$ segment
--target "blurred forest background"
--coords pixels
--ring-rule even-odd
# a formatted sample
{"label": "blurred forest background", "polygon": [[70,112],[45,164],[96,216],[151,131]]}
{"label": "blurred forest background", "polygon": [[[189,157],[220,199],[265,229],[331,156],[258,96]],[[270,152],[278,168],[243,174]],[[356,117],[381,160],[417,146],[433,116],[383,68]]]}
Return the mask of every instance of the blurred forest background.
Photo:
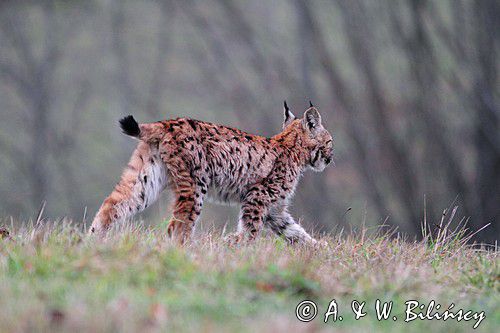
{"label": "blurred forest background", "polygon": [[[459,205],[458,216],[470,217],[469,225],[476,229],[488,223],[493,223],[476,237],[484,241],[499,240],[500,198],[500,1],[491,0],[403,0],[399,1],[339,0],[212,1],[178,0],[153,1],[99,0],[74,1],[1,1],[0,7],[0,215],[23,219],[36,215],[42,202],[46,201],[45,217],[67,216],[81,221],[87,206],[87,224],[117,181],[136,143],[120,133],[116,120],[130,113],[143,122],[183,116],[235,126],[250,132],[270,136],[281,129],[283,99],[287,100],[296,115],[301,115],[310,99],[318,107],[336,142],[336,166],[321,174],[307,173],[300,184],[292,210],[310,230],[325,231],[385,223],[411,235],[418,235],[425,212],[428,221],[438,222],[446,207]],[[209,206],[202,216],[202,225],[236,223],[237,209]],[[143,217],[155,225],[168,216],[165,198]]]}

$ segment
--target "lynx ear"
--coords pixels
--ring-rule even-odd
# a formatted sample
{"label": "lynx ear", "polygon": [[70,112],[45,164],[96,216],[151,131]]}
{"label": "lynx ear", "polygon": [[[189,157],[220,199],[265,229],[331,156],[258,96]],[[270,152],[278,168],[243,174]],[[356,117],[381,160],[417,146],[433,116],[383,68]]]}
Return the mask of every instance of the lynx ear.
{"label": "lynx ear", "polygon": [[304,114],[303,123],[304,127],[310,131],[313,131],[321,126],[321,117],[317,109],[313,107],[310,107],[310,108],[306,110]]}
{"label": "lynx ear", "polygon": [[283,129],[287,126],[294,120],[296,119],[296,118],[290,110],[288,106],[287,107],[286,99],[284,102],[284,114]]}

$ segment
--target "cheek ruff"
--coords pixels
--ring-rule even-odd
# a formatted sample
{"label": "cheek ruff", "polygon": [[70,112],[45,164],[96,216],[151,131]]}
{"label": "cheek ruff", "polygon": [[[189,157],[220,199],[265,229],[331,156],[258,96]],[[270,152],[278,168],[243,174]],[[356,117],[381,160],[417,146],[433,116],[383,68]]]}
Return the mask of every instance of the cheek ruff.
{"label": "cheek ruff", "polygon": [[321,155],[321,153],[319,149],[314,153],[314,155],[310,163],[312,167],[313,165],[313,168],[319,159]]}

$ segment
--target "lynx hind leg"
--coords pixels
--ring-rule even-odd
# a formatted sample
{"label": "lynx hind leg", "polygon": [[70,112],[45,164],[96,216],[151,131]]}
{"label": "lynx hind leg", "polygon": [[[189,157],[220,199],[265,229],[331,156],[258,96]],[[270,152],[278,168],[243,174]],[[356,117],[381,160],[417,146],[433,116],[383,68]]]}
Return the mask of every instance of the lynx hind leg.
{"label": "lynx hind leg", "polygon": [[103,233],[118,222],[122,222],[142,211],[157,200],[159,195],[165,187],[167,183],[167,178],[166,169],[157,152],[146,143],[140,142],[133,154],[119,181],[114,190],[104,201],[93,221],[90,230],[91,233]]}
{"label": "lynx hind leg", "polygon": [[175,203],[173,211],[173,216],[169,223],[167,230],[168,235],[183,244],[191,237],[202,209],[204,197],[204,191],[206,194],[206,189],[205,185],[201,186],[194,184],[193,180],[189,177],[180,177],[177,174],[177,182],[178,186],[175,192]]}

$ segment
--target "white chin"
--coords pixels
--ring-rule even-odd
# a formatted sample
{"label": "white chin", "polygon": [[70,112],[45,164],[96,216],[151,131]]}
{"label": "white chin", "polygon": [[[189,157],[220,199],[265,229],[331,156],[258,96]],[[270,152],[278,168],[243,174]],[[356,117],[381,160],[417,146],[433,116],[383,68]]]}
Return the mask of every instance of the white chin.
{"label": "white chin", "polygon": [[320,161],[315,165],[313,165],[312,164],[311,169],[316,172],[321,172],[326,168],[326,164],[324,162]]}

